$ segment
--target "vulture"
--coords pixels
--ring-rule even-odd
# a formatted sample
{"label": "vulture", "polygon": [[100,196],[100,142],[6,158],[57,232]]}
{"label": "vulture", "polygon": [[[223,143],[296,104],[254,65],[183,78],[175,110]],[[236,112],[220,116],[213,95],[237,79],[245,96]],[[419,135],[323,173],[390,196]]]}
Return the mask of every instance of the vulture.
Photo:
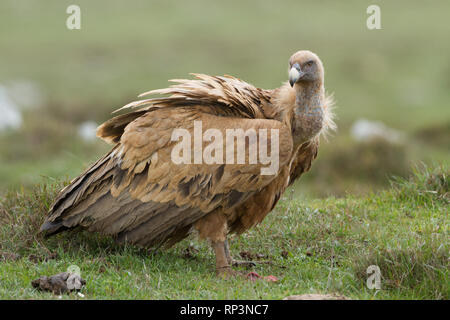
{"label": "vulture", "polygon": [[116,111],[127,110],[97,127],[97,136],[111,144],[112,149],[61,190],[50,209],[40,231],[49,236],[78,227],[112,236],[119,242],[126,242],[145,247],[171,246],[193,233],[210,242],[215,254],[217,275],[235,274],[231,267],[239,263],[230,256],[227,239],[228,234],[240,234],[259,223],[272,211],[286,188],[309,169],[318,152],[320,136],[335,128],[332,113],[333,98],[324,92],[324,68],[318,56],[310,51],[298,51],[289,58],[288,82],[274,90],[264,90],[229,75],[215,76],[192,74],[194,79],[174,79],[168,88],[150,91],[140,95],[153,97],[132,102]]}

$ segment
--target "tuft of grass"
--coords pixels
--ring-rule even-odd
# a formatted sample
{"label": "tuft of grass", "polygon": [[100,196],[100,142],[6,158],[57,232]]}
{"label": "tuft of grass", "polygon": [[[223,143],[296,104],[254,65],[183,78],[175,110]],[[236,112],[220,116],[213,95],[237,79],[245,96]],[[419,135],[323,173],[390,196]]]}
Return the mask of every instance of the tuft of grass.
{"label": "tuft of grass", "polygon": [[392,249],[383,248],[358,258],[355,262],[355,273],[358,279],[363,283],[367,280],[367,266],[374,265],[378,266],[381,271],[381,277],[384,290],[398,291],[407,290],[414,290],[421,298],[444,299],[448,299],[449,295],[448,280],[448,252],[446,252],[442,244],[431,243],[427,244],[418,244],[416,247]]}
{"label": "tuft of grass", "polygon": [[30,191],[21,190],[17,191],[11,191],[4,196],[0,198],[0,236],[2,240],[0,243],[0,250],[3,252],[13,252],[17,254],[22,254],[30,251],[30,248],[36,247],[46,248],[41,244],[43,239],[37,234],[39,229],[45,218],[45,215],[53,201],[59,189],[61,189],[63,184],[59,182],[50,182],[37,185]]}
{"label": "tuft of grass", "polygon": [[419,203],[426,205],[434,205],[435,202],[440,202],[445,205],[450,204],[450,182],[449,178],[450,172],[449,167],[443,164],[434,167],[430,167],[424,164],[413,166],[413,174],[407,179],[399,177],[392,178],[392,187],[396,194],[401,200],[410,202]]}

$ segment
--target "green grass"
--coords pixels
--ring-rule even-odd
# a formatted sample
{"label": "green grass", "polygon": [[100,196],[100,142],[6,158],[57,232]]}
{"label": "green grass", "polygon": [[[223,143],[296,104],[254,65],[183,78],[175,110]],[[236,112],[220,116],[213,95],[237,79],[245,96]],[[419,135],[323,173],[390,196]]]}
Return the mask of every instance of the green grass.
{"label": "green grass", "polygon": [[[214,274],[214,259],[212,251],[206,243],[190,238],[167,250],[154,252],[129,245],[116,245],[111,238],[85,232],[69,232],[46,240],[36,234],[48,207],[62,183],[48,183],[35,187],[32,192],[11,192],[0,201],[0,251],[5,258],[0,264],[0,299],[56,299],[54,295],[37,291],[31,287],[31,280],[43,275],[51,275],[64,271],[71,265],[78,265],[88,285],[81,290],[87,299],[279,299],[292,294],[317,293],[338,293],[354,299],[449,299],[449,231],[448,208],[450,202],[449,171],[445,166],[430,168],[421,166],[410,179],[396,179],[388,189],[362,197],[329,198],[321,200],[291,199],[289,190],[272,213],[260,225],[241,236],[231,238],[231,251],[237,257],[241,251],[264,255],[271,264],[260,264],[252,269],[262,275],[274,275],[280,279],[276,284],[260,280],[252,281],[239,277],[226,280],[216,278]],[[373,264],[380,266],[382,278],[382,289],[377,292],[366,287],[367,267]],[[63,295],[62,299],[81,299],[76,294]],[[20,256],[11,260],[12,253]]]}

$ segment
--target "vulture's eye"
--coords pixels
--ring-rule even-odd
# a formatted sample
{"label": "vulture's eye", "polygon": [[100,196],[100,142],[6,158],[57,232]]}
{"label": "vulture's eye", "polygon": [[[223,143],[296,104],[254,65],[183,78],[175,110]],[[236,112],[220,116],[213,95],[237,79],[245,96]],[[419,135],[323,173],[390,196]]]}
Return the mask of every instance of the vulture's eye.
{"label": "vulture's eye", "polygon": [[314,64],[314,61],[310,60],[311,61],[307,61],[305,64],[305,66],[310,67]]}

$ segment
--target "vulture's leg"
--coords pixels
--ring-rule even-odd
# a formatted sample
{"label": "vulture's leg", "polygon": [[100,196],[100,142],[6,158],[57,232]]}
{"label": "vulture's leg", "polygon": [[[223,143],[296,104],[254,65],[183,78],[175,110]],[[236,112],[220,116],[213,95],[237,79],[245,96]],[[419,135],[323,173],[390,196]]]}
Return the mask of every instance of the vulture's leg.
{"label": "vulture's leg", "polygon": [[224,242],[224,249],[228,264],[234,266],[240,266],[251,267],[256,266],[256,263],[252,261],[238,260],[233,259],[230,254],[229,247],[227,239]]}
{"label": "vulture's leg", "polygon": [[227,256],[225,250],[225,244],[227,233],[227,221],[226,217],[223,213],[219,211],[215,211],[201,219],[196,222],[195,227],[199,232],[199,237],[202,239],[207,239],[211,241],[212,248],[214,249],[216,258],[216,273],[219,275],[233,275],[234,273],[228,261]]}
{"label": "vulture's leg", "polygon": [[230,265],[232,265],[233,259],[230,254],[229,248],[228,241],[229,240],[225,239],[224,244],[224,248],[226,257],[229,264]]}
{"label": "vulture's leg", "polygon": [[232,275],[234,274],[233,270],[232,270],[227,258],[225,251],[225,246],[223,241],[214,241],[216,242],[212,242],[212,246],[215,252],[216,260],[216,273],[219,275],[226,275],[224,276]]}

